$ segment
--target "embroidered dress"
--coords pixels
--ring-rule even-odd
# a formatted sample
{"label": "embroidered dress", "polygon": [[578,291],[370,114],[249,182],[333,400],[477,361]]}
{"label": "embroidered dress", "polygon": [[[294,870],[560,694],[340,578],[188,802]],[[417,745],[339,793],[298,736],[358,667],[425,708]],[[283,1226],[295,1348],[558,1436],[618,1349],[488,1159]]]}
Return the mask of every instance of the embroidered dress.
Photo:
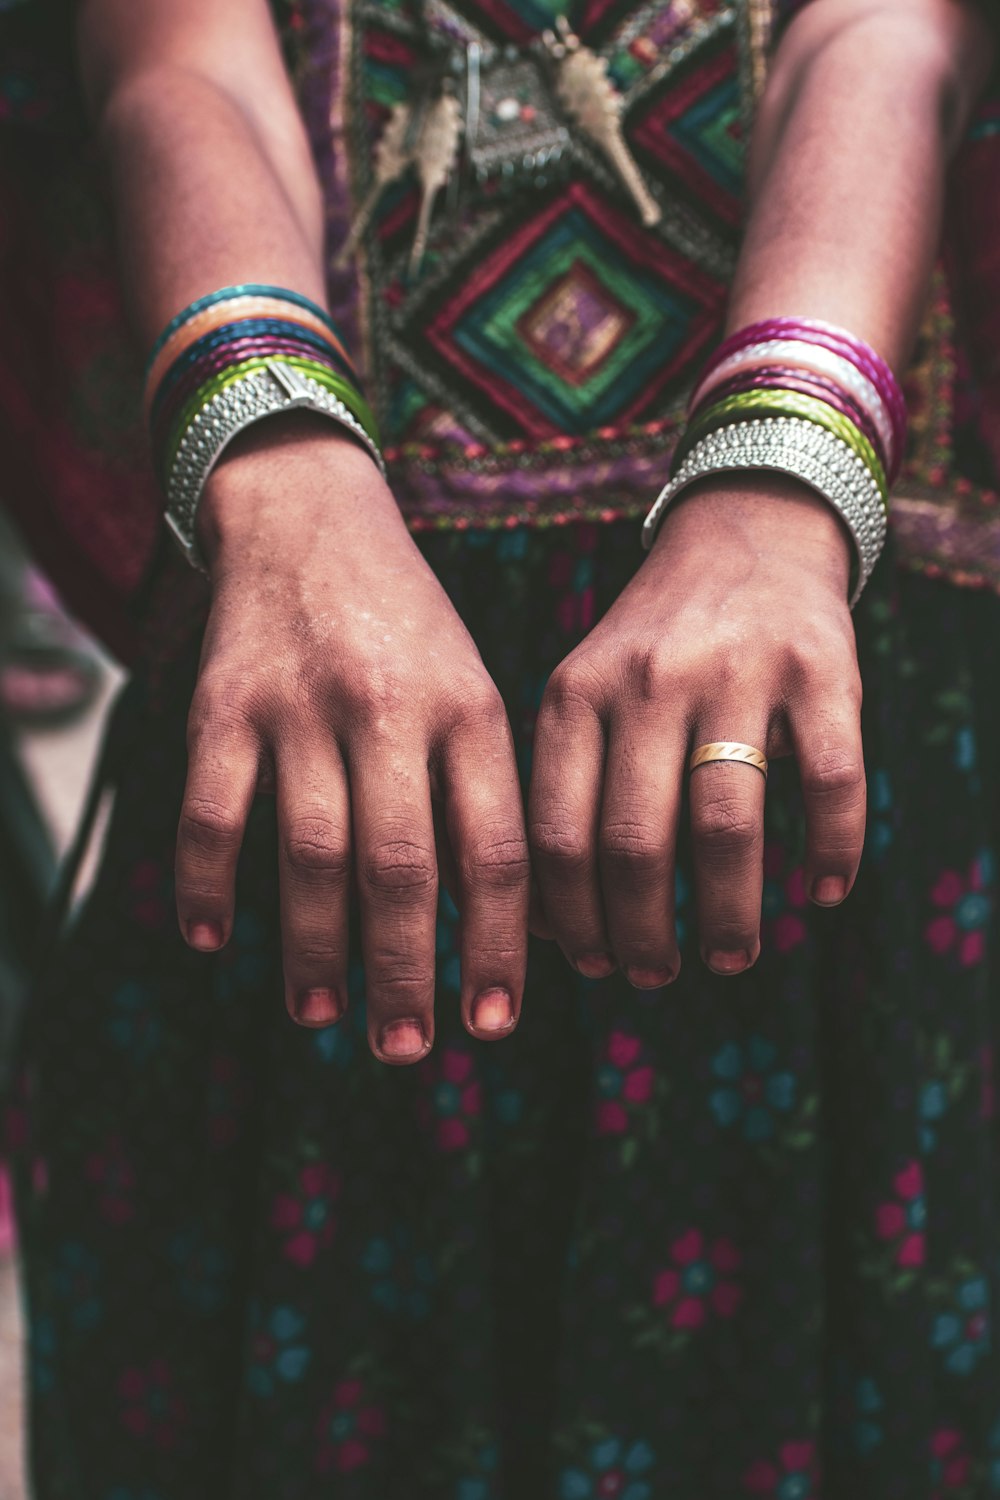
{"label": "embroidered dress", "polygon": [[[106,772],[116,803],[98,882],[53,955],[35,1002],[7,1127],[20,1164],[31,1352],[33,1462],[38,1500],[610,1500],[841,1500],[976,1500],[1000,1492],[1000,1363],[993,1331],[1000,1249],[994,1080],[998,1022],[994,852],[998,812],[997,601],[909,571],[921,555],[904,523],[857,612],[870,788],[869,839],[859,888],[837,913],[813,910],[803,892],[801,807],[793,764],[774,765],[768,787],[763,954],[753,972],[724,982],[699,963],[686,846],[677,877],[683,972],[670,991],[639,994],[620,979],[582,981],[550,945],[533,944],[522,1025],[500,1046],[475,1043],[458,1024],[456,912],[444,901],[438,925],[438,1040],[428,1061],[407,1071],[377,1065],[364,1045],[364,974],[354,972],[350,1018],[320,1034],[294,1028],[281,1007],[274,807],[257,804],[241,862],[236,933],[226,952],[206,959],[181,945],[172,908],[172,856],[205,591],[172,557],[151,588],[136,673],[112,731]],[[419,256],[419,174],[411,168],[376,194],[355,266],[331,269],[331,299],[367,361],[403,507],[504,694],[525,778],[544,680],[620,592],[640,561],[636,517],[661,478],[687,383],[716,334],[738,240],[743,141],[767,43],[768,6],[585,0],[568,17],[624,101],[624,142],[660,217],[645,225],[640,193],[606,152],[569,127],[543,35],[559,12],[543,0],[333,6],[311,0],[287,12],[285,35],[339,243],[367,199],[392,111],[455,91],[467,119],[475,77],[480,125],[456,194],[442,190]],[[915,527],[933,506],[935,546],[921,561],[963,572],[951,524],[990,509],[965,480],[961,509],[920,495],[951,476],[949,324],[942,280],[910,383],[917,433],[904,486]],[[970,468],[990,451],[967,380],[962,415]]]}

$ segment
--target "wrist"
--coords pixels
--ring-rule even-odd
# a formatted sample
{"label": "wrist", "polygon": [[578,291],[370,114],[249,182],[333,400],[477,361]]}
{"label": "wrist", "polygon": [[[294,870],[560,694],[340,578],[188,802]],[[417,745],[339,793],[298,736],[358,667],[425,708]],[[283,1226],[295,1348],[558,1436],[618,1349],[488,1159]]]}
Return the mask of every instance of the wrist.
{"label": "wrist", "polygon": [[705,478],[684,491],[667,511],[651,551],[651,557],[666,557],[679,546],[699,546],[716,558],[762,556],[800,566],[814,578],[825,578],[846,597],[854,554],[853,540],[839,515],[827,501],[798,480],[779,474],[746,473]]}
{"label": "wrist", "polygon": [[291,553],[313,546],[319,534],[358,528],[360,504],[367,529],[404,522],[370,452],[345,429],[314,413],[294,411],[268,418],[238,435],[220,457],[206,483],[199,506],[196,527],[198,542],[212,569],[231,555]]}

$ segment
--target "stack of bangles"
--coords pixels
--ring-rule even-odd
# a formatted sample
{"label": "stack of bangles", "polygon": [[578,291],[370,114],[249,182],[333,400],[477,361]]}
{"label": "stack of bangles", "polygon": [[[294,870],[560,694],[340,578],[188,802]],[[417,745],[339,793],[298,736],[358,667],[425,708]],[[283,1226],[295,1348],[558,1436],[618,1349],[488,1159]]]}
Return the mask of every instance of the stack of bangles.
{"label": "stack of bangles", "polygon": [[198,299],[176,316],[157,340],[148,363],[145,388],[155,468],[167,498],[166,519],[191,563],[203,566],[195,535],[195,521],[202,490],[220,454],[239,432],[270,414],[297,409],[316,411],[333,419],[367,448],[384,474],[375,419],[362,391],[360,381],[336,326],[321,307],[294,291],[272,286],[242,285],[228,287]]}
{"label": "stack of bangles", "polygon": [[872,348],[848,332],[827,323],[796,318],[779,318],[746,327],[726,340],[710,360],[691,398],[688,424],[675,453],[670,479],[649,513],[643,526],[643,545],[650,548],[666,508],[686,488],[702,478],[735,471],[767,470],[794,477],[822,496],[838,512],[854,542],[857,557],[851,585],[851,604],[856,603],[880,555],[887,533],[889,489],[900,469],[906,442],[906,408],[900,387],[888,365]]}

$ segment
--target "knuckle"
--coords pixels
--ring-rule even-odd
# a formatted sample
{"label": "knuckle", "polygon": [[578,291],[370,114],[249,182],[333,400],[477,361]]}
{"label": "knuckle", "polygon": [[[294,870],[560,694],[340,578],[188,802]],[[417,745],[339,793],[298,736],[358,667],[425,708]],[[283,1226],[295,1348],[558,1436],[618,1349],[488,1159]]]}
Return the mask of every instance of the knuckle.
{"label": "knuckle", "polygon": [[426,1009],[433,982],[433,976],[396,956],[374,960],[370,966],[369,986],[373,997],[382,1010],[392,1015],[411,1016]]}
{"label": "knuckle", "polygon": [[663,838],[649,825],[639,821],[619,821],[610,823],[601,831],[601,861],[612,868],[639,873],[652,872],[657,867],[663,852]]}
{"label": "knuckle", "polygon": [[533,855],[540,862],[557,866],[569,872],[582,872],[590,865],[591,851],[589,842],[581,830],[562,823],[534,822],[530,832],[530,844]]}
{"label": "knuckle", "polygon": [[242,830],[241,818],[235,809],[208,797],[195,795],[188,797],[183,805],[179,822],[179,841],[183,848],[211,855],[230,852],[240,839]]}
{"label": "knuckle", "polygon": [[378,838],[364,854],[361,871],[364,882],[375,893],[386,898],[409,901],[424,897],[433,891],[436,886],[437,872],[434,854],[427,846],[404,836]]}
{"label": "knuckle", "polygon": [[558,665],[548,679],[543,697],[543,705],[546,710],[560,714],[582,705],[591,706],[600,698],[600,685],[598,675],[582,656],[574,655]]}
{"label": "knuckle", "polygon": [[348,843],[343,831],[327,819],[315,815],[299,819],[290,826],[284,840],[284,854],[289,867],[298,875],[320,877],[329,880],[345,880],[349,874],[350,854]]}
{"label": "knuckle", "polygon": [[804,791],[809,795],[817,796],[846,795],[854,794],[860,798],[864,791],[865,777],[863,762],[859,754],[852,749],[838,749],[827,750],[813,757],[803,766],[801,777]]}
{"label": "knuckle", "polygon": [[717,793],[699,799],[692,809],[692,828],[695,839],[703,848],[725,850],[729,853],[737,854],[751,850],[760,838],[760,825],[750,804],[735,794]]}
{"label": "knuckle", "polygon": [[479,840],[470,851],[466,861],[466,873],[472,878],[503,888],[516,888],[528,880],[530,867],[526,842],[519,832],[501,832]]}

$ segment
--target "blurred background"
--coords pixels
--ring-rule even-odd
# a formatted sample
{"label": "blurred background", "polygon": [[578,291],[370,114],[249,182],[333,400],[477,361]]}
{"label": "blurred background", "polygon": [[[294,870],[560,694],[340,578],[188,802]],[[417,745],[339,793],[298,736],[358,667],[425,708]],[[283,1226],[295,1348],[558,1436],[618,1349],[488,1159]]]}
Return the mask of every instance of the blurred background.
{"label": "blurred background", "polygon": [[[108,709],[124,676],[121,670],[68,615],[46,577],[29,561],[19,536],[0,515],[0,1115],[9,1083],[17,1027],[25,1005],[30,1003],[26,978],[33,956],[46,936],[45,914],[60,857],[70,843],[82,809]],[[0,1153],[0,1500],[25,1500],[21,1329],[16,1278],[17,1248],[6,1165]]]}

